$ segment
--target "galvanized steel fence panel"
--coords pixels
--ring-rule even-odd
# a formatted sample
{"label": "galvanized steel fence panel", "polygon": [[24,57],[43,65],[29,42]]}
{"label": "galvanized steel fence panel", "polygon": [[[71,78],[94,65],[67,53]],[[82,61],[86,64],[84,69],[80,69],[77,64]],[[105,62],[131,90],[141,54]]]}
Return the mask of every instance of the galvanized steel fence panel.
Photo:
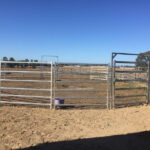
{"label": "galvanized steel fence panel", "polygon": [[[42,105],[46,106],[50,106],[50,108],[54,108],[64,106],[76,107],[77,106],[101,106],[105,108],[111,109],[121,104],[124,105],[133,104],[131,103],[137,104],[142,102],[149,104],[150,102],[150,61],[147,62],[147,67],[145,68],[136,67],[136,61],[129,61],[117,60],[114,58],[118,55],[134,56],[138,56],[138,54],[122,53],[112,53],[111,66],[107,64],[74,63],[42,62],[32,62],[4,61],[0,61],[0,103],[17,104]],[[60,104],[56,104],[56,99],[64,99],[64,103]],[[19,98],[19,100],[15,100],[15,98]],[[25,92],[30,92],[28,94]],[[141,99],[144,97],[143,101]],[[21,94],[24,92],[25,94]]]}
{"label": "galvanized steel fence panel", "polygon": [[109,68],[108,64],[104,65],[96,64],[94,67],[94,64],[78,63],[77,64],[73,63],[64,63],[60,64],[60,63],[55,65],[57,65],[57,71],[55,68],[55,74],[57,74],[57,78],[55,78],[55,99],[64,99],[64,103],[62,104],[55,104],[55,101],[54,103],[54,107],[67,106],[73,106],[71,107],[80,106],[101,106],[107,108],[109,108],[109,89],[110,85],[109,78]]}
{"label": "galvanized steel fence panel", "polygon": [[[51,62],[32,62],[4,61],[0,61],[0,103],[7,104],[15,104],[42,105],[46,106],[46,105],[52,108],[53,94],[53,63]],[[42,65],[48,69],[46,71],[41,70],[41,65]],[[37,95],[41,92],[47,92],[47,94]],[[41,74],[42,76],[44,73],[45,77],[41,78]],[[41,85],[47,88],[42,88],[40,87]],[[17,101],[16,99],[17,97],[21,98]],[[20,93],[26,93],[24,94],[18,94]],[[49,85],[44,85],[42,84],[47,84]],[[48,100],[43,100],[46,99]]]}
{"label": "galvanized steel fence panel", "polygon": [[134,61],[129,61],[115,60],[115,57],[118,55],[134,56],[138,56],[138,54],[122,53],[112,53],[112,58],[111,69],[112,67],[111,76],[111,104],[112,108],[114,108],[118,106],[127,106],[132,104],[133,105],[147,103],[148,105],[149,101],[149,91],[150,87],[149,83],[150,81],[149,77],[150,73],[149,69],[149,65],[146,67],[137,67],[136,64],[138,62]]}

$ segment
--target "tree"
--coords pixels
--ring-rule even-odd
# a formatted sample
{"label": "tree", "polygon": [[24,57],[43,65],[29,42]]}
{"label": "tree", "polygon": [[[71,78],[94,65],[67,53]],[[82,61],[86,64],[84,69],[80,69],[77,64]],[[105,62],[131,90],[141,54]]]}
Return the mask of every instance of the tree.
{"label": "tree", "polygon": [[[11,63],[10,62],[9,67],[14,68],[16,64],[15,63]],[[15,60],[12,56],[11,58],[10,56],[9,61],[15,61]]]}
{"label": "tree", "polygon": [[150,51],[146,51],[148,52],[140,53],[136,59],[136,67],[141,67],[144,69],[142,70],[146,70],[143,68],[145,68],[148,66],[148,62],[150,59]]}
{"label": "tree", "polygon": [[[28,67],[29,64],[26,63],[24,66],[24,67]],[[29,62],[29,59],[25,59],[24,62]]]}
{"label": "tree", "polygon": [[3,61],[8,61],[8,59],[5,55],[3,58]]}
{"label": "tree", "polygon": [[[35,67],[38,66],[37,64],[33,63],[32,66],[33,69],[37,68]],[[32,62],[38,62],[38,60],[32,60]]]}
{"label": "tree", "polygon": [[25,62],[29,62],[29,59],[25,59]]}
{"label": "tree", "polygon": [[12,56],[11,58],[10,56],[9,61],[15,61],[15,60]]}

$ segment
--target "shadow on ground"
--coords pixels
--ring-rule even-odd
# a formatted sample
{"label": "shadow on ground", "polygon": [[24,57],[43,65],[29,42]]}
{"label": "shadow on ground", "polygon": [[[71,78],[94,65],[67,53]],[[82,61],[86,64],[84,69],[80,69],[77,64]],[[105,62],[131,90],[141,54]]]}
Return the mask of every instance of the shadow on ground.
{"label": "shadow on ground", "polygon": [[35,146],[22,149],[23,150],[149,150],[150,148],[150,131],[145,131],[147,132],[133,133],[134,134],[121,135],[105,137],[95,138],[83,139],[68,141],[56,142],[50,143],[46,143],[40,144]]}

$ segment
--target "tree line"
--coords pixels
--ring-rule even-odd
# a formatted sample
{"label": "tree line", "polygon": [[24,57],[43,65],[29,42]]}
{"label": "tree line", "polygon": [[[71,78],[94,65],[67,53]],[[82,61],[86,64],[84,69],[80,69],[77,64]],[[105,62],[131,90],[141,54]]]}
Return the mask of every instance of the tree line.
{"label": "tree line", "polygon": [[[145,51],[147,52],[141,53],[139,54],[136,59],[136,67],[140,67],[143,68],[144,71],[148,66],[148,61],[150,61],[150,51]],[[144,68],[145,68],[145,69],[144,70]]]}
{"label": "tree line", "polygon": [[33,67],[31,68],[37,68],[35,67],[40,65],[38,64],[31,63],[34,62],[38,62],[38,60],[31,59],[30,61],[29,59],[19,60],[18,62],[31,62],[30,64],[26,63],[25,64],[23,63],[16,63],[17,62],[15,59],[16,58],[10,57],[11,58],[7,58],[5,55],[2,60],[4,61],[8,61],[9,62],[9,61],[14,62],[12,61],[16,62],[14,63],[7,63],[7,66],[11,68],[18,67],[25,68],[29,66]]}

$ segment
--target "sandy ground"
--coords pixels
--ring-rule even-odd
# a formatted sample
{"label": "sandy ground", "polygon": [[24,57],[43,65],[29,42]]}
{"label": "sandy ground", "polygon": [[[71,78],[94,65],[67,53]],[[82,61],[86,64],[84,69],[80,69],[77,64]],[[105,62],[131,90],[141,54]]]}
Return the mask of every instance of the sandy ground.
{"label": "sandy ground", "polygon": [[150,131],[150,106],[140,106],[136,107],[124,108],[113,110],[90,109],[84,110],[51,110],[44,108],[32,108],[21,106],[1,106],[0,109],[0,150],[15,149],[23,148],[37,145],[43,143],[49,143],[61,141],[68,141],[72,140],[89,138],[104,137],[115,135],[119,135],[144,131]]}

